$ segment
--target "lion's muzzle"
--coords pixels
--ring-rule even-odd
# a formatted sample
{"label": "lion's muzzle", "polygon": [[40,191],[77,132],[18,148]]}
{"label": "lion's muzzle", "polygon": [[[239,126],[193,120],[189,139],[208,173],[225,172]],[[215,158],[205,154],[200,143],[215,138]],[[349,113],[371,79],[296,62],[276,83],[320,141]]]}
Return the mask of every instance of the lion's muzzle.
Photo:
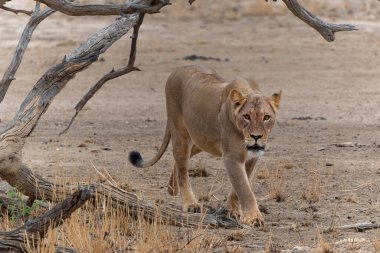
{"label": "lion's muzzle", "polygon": [[259,151],[263,151],[265,150],[265,146],[261,146],[256,143],[252,145],[246,145],[247,150],[249,151],[253,151],[257,152]]}

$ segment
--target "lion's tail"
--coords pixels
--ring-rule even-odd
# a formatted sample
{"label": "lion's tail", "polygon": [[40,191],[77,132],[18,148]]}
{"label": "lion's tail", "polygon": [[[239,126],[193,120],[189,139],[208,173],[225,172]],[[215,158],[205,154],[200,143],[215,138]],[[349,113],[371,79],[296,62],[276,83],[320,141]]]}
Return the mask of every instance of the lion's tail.
{"label": "lion's tail", "polygon": [[133,166],[140,168],[144,168],[149,167],[153,165],[160,159],[167,148],[171,137],[169,129],[169,122],[167,122],[164,139],[158,152],[155,157],[148,161],[144,161],[141,155],[138,151],[134,151],[130,152],[129,156],[129,160]]}

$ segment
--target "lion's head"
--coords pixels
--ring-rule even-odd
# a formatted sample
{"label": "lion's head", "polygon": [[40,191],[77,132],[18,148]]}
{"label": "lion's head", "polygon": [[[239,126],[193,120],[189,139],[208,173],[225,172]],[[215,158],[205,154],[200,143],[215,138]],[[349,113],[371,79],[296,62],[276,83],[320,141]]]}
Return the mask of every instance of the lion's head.
{"label": "lion's head", "polygon": [[281,91],[272,95],[272,96],[268,98],[256,92],[252,92],[248,94],[243,94],[237,89],[232,89],[229,94],[229,99],[231,102],[231,116],[238,130],[244,137],[245,145],[248,151],[259,152],[264,150],[270,133],[275,123],[276,113],[278,111],[281,98]]}

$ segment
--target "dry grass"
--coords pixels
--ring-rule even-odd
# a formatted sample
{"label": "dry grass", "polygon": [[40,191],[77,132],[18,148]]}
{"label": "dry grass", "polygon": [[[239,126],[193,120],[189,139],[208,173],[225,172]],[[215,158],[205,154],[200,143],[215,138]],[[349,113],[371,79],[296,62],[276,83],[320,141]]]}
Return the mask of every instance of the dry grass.
{"label": "dry grass", "polygon": [[242,231],[237,231],[230,233],[226,238],[227,241],[239,241],[243,240],[243,239],[245,235],[246,234]]}
{"label": "dry grass", "polygon": [[161,225],[162,221],[158,215],[155,220],[151,222],[146,221],[139,216],[136,220],[129,216],[122,207],[117,208],[113,208],[107,203],[102,203],[98,202],[95,207],[90,203],[86,204],[84,208],[75,212],[69,220],[65,221],[63,225],[57,229],[49,231],[45,239],[40,241],[38,246],[29,245],[28,252],[35,253],[53,252],[53,249],[57,246],[73,248],[77,252],[91,252],[95,253],[110,252],[125,252],[129,251],[144,252],[210,252],[215,248],[221,246],[221,241],[215,237],[209,236],[204,230],[187,230]]}
{"label": "dry grass", "polygon": [[[131,251],[138,252],[211,252],[220,247],[226,247],[225,242],[214,236],[209,235],[205,229],[187,229],[170,226],[164,226],[165,223],[158,214],[153,221],[145,221],[141,213],[138,217],[132,217],[128,212],[127,207],[120,206],[118,207],[113,206],[105,200],[94,203],[90,202],[86,203],[84,207],[78,210],[58,228],[49,230],[46,236],[35,245],[29,242],[26,252],[33,253],[47,253],[54,252],[57,247],[71,248],[78,252],[90,252],[94,253],[113,252],[127,252]],[[13,221],[9,215],[5,214],[0,219],[0,227],[1,231],[6,231],[14,229],[24,223],[26,219]],[[104,170],[103,171],[97,170],[99,175],[108,183],[117,184],[117,180]],[[45,211],[46,207],[36,208],[36,210],[28,217],[36,216]],[[160,204],[163,202],[158,200],[156,204]]]}
{"label": "dry grass", "polygon": [[208,202],[210,201],[212,197],[212,193],[209,191],[207,192],[201,192],[198,199],[201,202]]}
{"label": "dry grass", "polygon": [[345,198],[346,201],[350,203],[353,203],[357,204],[358,202],[358,198],[356,194],[354,193],[349,193]]}
{"label": "dry grass", "polygon": [[284,174],[283,169],[279,169],[274,172],[274,173],[270,175],[269,182],[269,195],[270,199],[274,199],[277,202],[281,202],[285,201],[287,196],[285,191],[284,182]]}
{"label": "dry grass", "polygon": [[265,165],[265,168],[259,169],[256,176],[257,179],[262,180],[268,179],[270,177],[270,173],[267,167]]}
{"label": "dry grass", "polygon": [[284,169],[289,170],[297,167],[294,163],[288,162],[286,162],[283,166]]}
{"label": "dry grass", "polygon": [[374,230],[372,235],[368,235],[367,244],[368,245],[369,243],[371,252],[378,253],[380,253],[380,231],[376,230]]}
{"label": "dry grass", "polygon": [[281,250],[282,246],[278,243],[276,241],[272,234],[273,233],[270,233],[268,238],[265,244],[265,247],[264,252],[267,253],[277,253],[281,252]]}
{"label": "dry grass", "polygon": [[376,237],[375,237],[370,240],[372,247],[374,251],[374,252],[379,253],[380,251],[380,235]]}
{"label": "dry grass", "polygon": [[316,171],[314,171],[311,176],[308,183],[306,188],[303,193],[302,192],[301,198],[309,202],[310,203],[315,203],[320,201],[322,191],[321,188],[320,176],[318,172]]}
{"label": "dry grass", "polygon": [[189,177],[208,177],[210,176],[210,172],[209,174],[206,169],[206,165],[204,160],[199,160],[196,164],[194,168],[193,169],[189,169],[188,174],[189,172]]}
{"label": "dry grass", "polygon": [[318,245],[318,246],[314,251],[313,249],[313,253],[336,253],[335,249],[334,249],[333,245],[328,243],[323,242]]}
{"label": "dry grass", "polygon": [[316,248],[312,250],[312,253],[336,253],[336,251],[334,245],[334,244],[326,242],[325,238],[324,238],[323,234],[318,231],[317,236],[316,234],[317,242],[318,243]]}

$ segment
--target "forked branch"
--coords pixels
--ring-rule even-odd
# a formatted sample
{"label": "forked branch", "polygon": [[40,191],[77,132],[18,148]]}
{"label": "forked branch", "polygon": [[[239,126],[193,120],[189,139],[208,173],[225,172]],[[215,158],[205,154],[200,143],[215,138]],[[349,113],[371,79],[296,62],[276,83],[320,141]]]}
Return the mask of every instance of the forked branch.
{"label": "forked branch", "polygon": [[15,80],[15,75],[22,61],[25,52],[27,48],[32,36],[35,29],[41,22],[55,12],[53,9],[47,8],[44,10],[39,10],[39,3],[36,3],[36,9],[24,29],[15,51],[14,56],[11,62],[3,76],[0,82],[0,103],[2,102],[12,81]]}
{"label": "forked branch", "polygon": [[16,14],[21,13],[31,16],[30,15],[34,14],[33,13],[33,11],[22,10],[20,9],[15,9],[0,5],[0,9],[2,9],[6,11],[12,12]]}
{"label": "forked branch", "polygon": [[148,14],[158,13],[160,9],[165,6],[170,4],[169,0],[161,0],[155,1],[154,5],[150,5],[142,4],[137,2],[122,4],[106,4],[108,5],[100,4],[84,4],[86,5],[73,4],[67,0],[38,0],[51,8],[70,16],[81,16],[94,15],[98,16],[111,15],[119,15],[137,13],[150,13]]}
{"label": "forked branch", "polygon": [[133,29],[133,33],[131,37],[132,41],[131,44],[129,60],[127,66],[121,68],[116,70],[113,69],[108,73],[101,78],[82,98],[75,107],[75,113],[70,121],[68,125],[60,134],[61,135],[67,132],[73,123],[75,119],[79,113],[87,103],[104,84],[110,80],[114,79],[129,73],[133,71],[140,71],[140,69],[134,66],[137,50],[137,42],[139,30],[143,22],[145,14],[140,14],[139,19],[137,23]]}
{"label": "forked branch", "polygon": [[348,24],[336,24],[328,23],[320,19],[300,5],[297,0],[282,0],[293,14],[320,33],[326,41],[331,42],[335,40],[335,32],[358,30],[355,26]]}

